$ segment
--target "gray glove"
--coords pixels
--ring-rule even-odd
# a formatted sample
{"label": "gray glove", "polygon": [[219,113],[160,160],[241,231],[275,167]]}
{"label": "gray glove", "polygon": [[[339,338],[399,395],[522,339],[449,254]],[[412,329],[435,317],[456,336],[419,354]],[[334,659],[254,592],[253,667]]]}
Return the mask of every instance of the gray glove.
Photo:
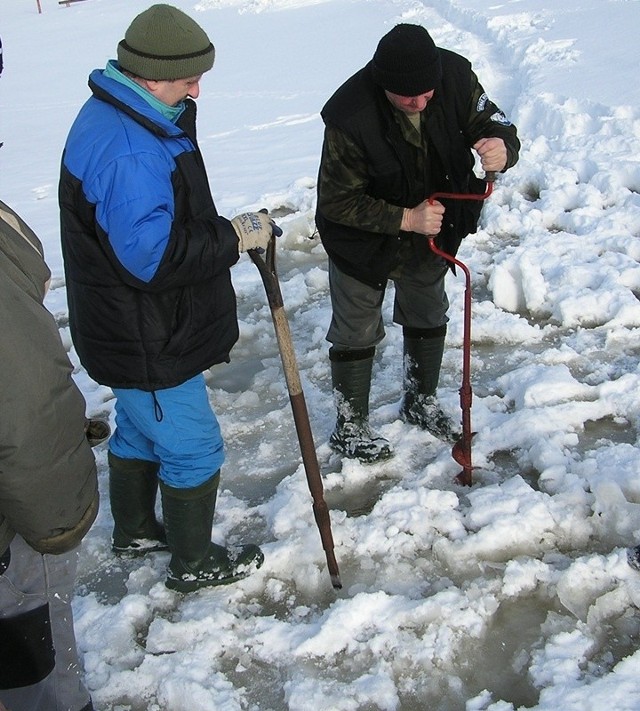
{"label": "gray glove", "polygon": [[275,225],[266,213],[259,212],[257,213],[252,212],[250,213],[243,213],[233,218],[231,223],[237,234],[239,242],[239,252],[245,252],[252,249],[266,249],[274,230]]}

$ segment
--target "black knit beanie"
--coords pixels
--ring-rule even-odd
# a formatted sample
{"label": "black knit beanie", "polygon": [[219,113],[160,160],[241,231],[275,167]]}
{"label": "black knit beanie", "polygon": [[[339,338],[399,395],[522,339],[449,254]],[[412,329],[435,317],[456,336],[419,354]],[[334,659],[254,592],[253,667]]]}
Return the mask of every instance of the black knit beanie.
{"label": "black knit beanie", "polygon": [[177,80],[200,75],[212,68],[215,56],[215,50],[206,33],[194,20],[177,8],[164,4],[156,4],[135,17],[118,46],[117,56],[120,69],[149,80]]}
{"label": "black knit beanie", "polygon": [[439,51],[426,29],[419,25],[399,24],[380,39],[372,63],[373,80],[388,92],[408,97],[416,96],[429,92],[437,86],[442,77],[442,71]]}

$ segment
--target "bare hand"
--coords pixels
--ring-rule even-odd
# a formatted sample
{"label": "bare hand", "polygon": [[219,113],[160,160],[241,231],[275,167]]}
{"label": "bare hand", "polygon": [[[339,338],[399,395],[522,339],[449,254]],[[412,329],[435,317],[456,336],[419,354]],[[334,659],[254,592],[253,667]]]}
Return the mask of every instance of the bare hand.
{"label": "bare hand", "polygon": [[506,167],[507,159],[507,151],[505,143],[501,138],[494,137],[480,139],[472,146],[480,156],[482,167],[485,172],[500,172]]}
{"label": "bare hand", "polygon": [[436,201],[430,203],[428,199],[413,208],[405,208],[401,225],[401,230],[414,232],[430,236],[435,236],[441,231],[442,224],[445,208],[440,202]]}

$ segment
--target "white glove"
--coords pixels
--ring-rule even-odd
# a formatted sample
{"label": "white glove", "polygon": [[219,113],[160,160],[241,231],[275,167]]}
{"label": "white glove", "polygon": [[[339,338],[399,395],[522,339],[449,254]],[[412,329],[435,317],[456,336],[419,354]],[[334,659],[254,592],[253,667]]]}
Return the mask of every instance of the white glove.
{"label": "white glove", "polygon": [[266,249],[274,230],[274,224],[266,213],[243,213],[233,218],[231,223],[237,234],[239,242],[239,251],[242,252],[257,248]]}

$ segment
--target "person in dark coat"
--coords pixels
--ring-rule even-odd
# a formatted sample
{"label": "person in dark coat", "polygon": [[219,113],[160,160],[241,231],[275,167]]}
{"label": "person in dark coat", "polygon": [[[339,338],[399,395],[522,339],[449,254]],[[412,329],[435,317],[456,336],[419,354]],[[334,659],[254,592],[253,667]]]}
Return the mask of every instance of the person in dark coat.
{"label": "person in dark coat", "polygon": [[434,192],[485,193],[485,183],[474,174],[475,150],[485,171],[501,172],[516,164],[520,145],[515,127],[488,97],[466,58],[436,46],[426,29],[418,25],[398,24],[380,40],[372,60],[350,78],[329,99],[322,110],[325,132],[319,173],[316,224],[328,257],[332,316],[327,336],[333,388],[337,406],[337,423],[328,443],[338,453],[367,462],[382,460],[393,455],[390,443],[369,427],[369,398],[374,351],[385,335],[381,311],[388,280],[396,285],[393,318],[403,329],[404,392],[400,412],[401,419],[447,441],[456,439],[456,428],[437,403],[436,394],[446,334],[448,301],[445,289],[446,261],[429,250],[427,236],[436,236],[437,246],[454,256],[463,237],[476,231],[481,208],[480,201],[428,200]]}
{"label": "person in dark coat", "polygon": [[[109,445],[109,494],[114,523],[113,548],[116,553],[137,554],[169,548],[171,554],[166,585],[181,592],[235,581],[263,562],[262,551],[253,543],[232,551],[210,540],[224,450],[222,434],[208,398],[203,371],[227,360],[238,335],[236,301],[229,271],[244,250],[266,246],[275,227],[265,213],[245,213],[229,220],[218,214],[209,187],[205,166],[196,138],[196,100],[202,75],[213,67],[215,50],[205,31],[187,15],[171,5],[156,4],[135,17],[118,46],[117,58],[88,77],[92,96],[81,109],[69,133],[63,153],[59,191],[62,242],[72,339],[81,362],[93,380],[112,388],[115,396],[116,428]],[[156,520],[155,505],[158,483],[161,491],[163,526]]]}
{"label": "person in dark coat", "polygon": [[89,711],[94,708],[83,682],[76,646],[71,605],[77,562],[77,549],[98,512],[98,493],[95,461],[86,436],[85,402],[72,377],[72,366],[61,341],[56,322],[43,303],[50,275],[38,237],[14,211],[0,200],[0,322],[3,328],[0,343],[0,546],[0,704],[13,711]]}

